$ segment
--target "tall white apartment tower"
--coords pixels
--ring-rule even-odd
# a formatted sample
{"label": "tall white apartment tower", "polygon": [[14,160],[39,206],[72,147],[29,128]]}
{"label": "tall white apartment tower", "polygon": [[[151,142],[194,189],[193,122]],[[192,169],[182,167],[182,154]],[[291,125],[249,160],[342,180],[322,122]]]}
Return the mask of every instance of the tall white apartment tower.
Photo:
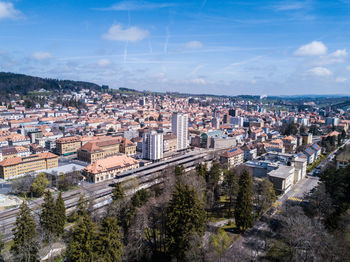
{"label": "tall white apartment tower", "polygon": [[172,131],[177,137],[177,149],[180,150],[186,149],[188,146],[188,115],[186,114],[178,113],[174,113],[172,116]]}
{"label": "tall white apartment tower", "polygon": [[158,160],[163,158],[163,133],[158,133],[157,131],[153,130],[149,132],[144,134],[143,133],[142,152],[142,158],[152,160]]}

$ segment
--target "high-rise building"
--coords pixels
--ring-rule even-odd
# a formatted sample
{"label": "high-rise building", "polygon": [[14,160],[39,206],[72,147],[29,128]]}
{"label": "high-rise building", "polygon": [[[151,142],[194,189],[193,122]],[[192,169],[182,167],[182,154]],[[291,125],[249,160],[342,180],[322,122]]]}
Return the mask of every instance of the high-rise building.
{"label": "high-rise building", "polygon": [[188,146],[188,115],[186,114],[178,113],[174,113],[172,116],[172,131],[177,137],[177,149],[180,150],[186,149]]}
{"label": "high-rise building", "polygon": [[212,127],[216,129],[220,129],[220,118],[216,117],[215,116],[212,120]]}
{"label": "high-rise building", "polygon": [[139,100],[139,105],[142,106],[146,105],[146,100],[144,97]]}
{"label": "high-rise building", "polygon": [[238,115],[238,113],[237,109],[230,109],[229,111],[229,115],[235,117],[239,116]]}
{"label": "high-rise building", "polygon": [[154,130],[153,130],[143,134],[142,149],[142,158],[152,160],[158,160],[163,158],[163,133],[160,133]]}
{"label": "high-rise building", "polygon": [[230,124],[233,125],[240,127],[243,127],[244,119],[243,117],[231,117],[230,120]]}
{"label": "high-rise building", "polygon": [[327,126],[338,126],[339,124],[339,118],[335,117],[327,117],[325,123]]}

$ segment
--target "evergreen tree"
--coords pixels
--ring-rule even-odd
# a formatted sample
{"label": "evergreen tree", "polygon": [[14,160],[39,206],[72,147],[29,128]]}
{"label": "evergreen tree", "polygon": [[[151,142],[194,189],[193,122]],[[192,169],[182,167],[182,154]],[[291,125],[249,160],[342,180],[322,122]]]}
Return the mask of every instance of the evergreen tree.
{"label": "evergreen tree", "polygon": [[4,247],[4,241],[3,243],[1,232],[0,235],[0,261],[3,261],[2,255],[2,251]]}
{"label": "evergreen tree", "polygon": [[92,261],[96,261],[98,257],[97,254],[96,249],[97,235],[96,226],[90,219],[87,214],[84,214],[78,221],[73,230],[69,244],[67,250],[67,256],[69,261],[83,262]]}
{"label": "evergreen tree", "polygon": [[244,170],[239,180],[239,190],[236,203],[236,207],[234,213],[236,225],[240,230],[245,231],[245,230],[253,225],[253,211],[252,188],[252,179],[249,173],[245,170]]}
{"label": "evergreen tree", "polygon": [[13,256],[15,261],[24,262],[34,262],[39,261],[38,250],[38,243],[36,240],[36,225],[33,217],[27,204],[24,200],[20,207],[20,209],[16,219],[15,226],[12,231],[14,232],[14,236],[13,243],[10,250]]}
{"label": "evergreen tree", "polygon": [[213,189],[218,183],[220,178],[221,171],[220,166],[218,163],[214,163],[211,168],[209,172],[207,172],[206,180],[208,187]]}
{"label": "evergreen tree", "polygon": [[346,166],[348,167],[342,168],[337,170],[333,168],[328,168],[322,173],[320,178],[322,182],[325,186],[326,191],[330,196],[332,200],[333,212],[326,217],[326,227],[334,229],[338,226],[338,221],[340,216],[346,212],[350,207],[350,165]]}
{"label": "evergreen tree", "polygon": [[101,230],[98,239],[97,248],[98,256],[99,260],[106,262],[121,262],[122,248],[121,236],[120,232],[117,219],[116,218],[106,217],[103,221],[101,226]]}
{"label": "evergreen tree", "polygon": [[135,207],[140,207],[145,203],[147,202],[150,197],[150,193],[145,189],[140,189],[132,196],[131,200],[131,204]]}
{"label": "evergreen tree", "polygon": [[179,165],[175,167],[175,176],[178,177],[182,176],[184,174],[185,170],[184,166],[183,165]]}
{"label": "evergreen tree", "polygon": [[40,224],[44,231],[47,235],[46,240],[47,240],[48,235],[52,235],[55,234],[57,225],[55,205],[54,199],[50,191],[48,191],[44,193],[44,201],[42,205],[42,208],[40,216]]}
{"label": "evergreen tree", "polygon": [[168,250],[171,255],[182,261],[189,246],[189,242],[192,235],[196,233],[200,235],[204,234],[205,220],[205,211],[199,199],[197,194],[193,188],[191,189],[188,185],[184,185],[180,183],[177,183],[170,202],[167,209],[166,216],[166,229]]}
{"label": "evergreen tree", "polygon": [[255,200],[257,212],[258,216],[262,216],[265,211],[269,208],[271,207],[272,203],[276,200],[276,196],[275,191],[273,187],[273,184],[266,178],[262,179],[257,182],[255,193],[256,192]]}
{"label": "evergreen tree", "polygon": [[231,210],[233,207],[234,200],[237,196],[238,192],[238,177],[234,169],[230,169],[232,170],[228,170],[225,174],[223,185],[225,193],[229,198],[228,209],[228,215],[231,216]]}
{"label": "evergreen tree", "polygon": [[121,200],[125,198],[125,191],[122,186],[121,183],[116,183],[112,193],[113,194],[112,197],[113,201]]}
{"label": "evergreen tree", "polygon": [[205,164],[199,163],[201,164],[197,165],[196,169],[197,173],[198,176],[202,176],[204,178],[208,177],[207,176],[207,166],[205,162]]}
{"label": "evergreen tree", "polygon": [[39,173],[36,177],[31,186],[31,192],[34,197],[40,197],[44,194],[45,190],[49,184],[49,182],[47,178],[45,173]]}
{"label": "evergreen tree", "polygon": [[219,197],[219,188],[218,184],[221,174],[221,169],[219,163],[214,163],[211,168],[209,172],[205,173],[207,174],[206,180],[207,184],[207,196],[208,198],[209,194],[212,194],[214,202],[213,203],[214,205],[216,200],[217,201]]}
{"label": "evergreen tree", "polygon": [[56,200],[55,205],[55,209],[56,227],[56,235],[58,236],[63,234],[64,232],[64,228],[66,220],[66,209],[64,203],[64,201],[62,197],[62,193],[60,192]]}
{"label": "evergreen tree", "polygon": [[85,198],[84,195],[81,195],[78,201],[77,209],[76,211],[78,215],[79,216],[83,216],[88,214],[87,207],[87,203]]}

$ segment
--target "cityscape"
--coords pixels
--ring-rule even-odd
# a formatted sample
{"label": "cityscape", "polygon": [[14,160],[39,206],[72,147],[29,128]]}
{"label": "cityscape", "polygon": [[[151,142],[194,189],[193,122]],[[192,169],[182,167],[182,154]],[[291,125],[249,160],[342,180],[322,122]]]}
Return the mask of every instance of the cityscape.
{"label": "cityscape", "polygon": [[[20,1],[0,1],[0,23],[9,26],[1,30],[5,44],[0,44],[0,261],[34,262],[39,261],[179,261],[221,262],[250,261],[350,261],[350,90],[348,85],[347,42],[340,32],[346,28],[347,1],[267,1],[262,8],[256,1],[215,3],[211,1],[190,2],[100,1],[47,3],[39,0],[38,12],[47,12],[39,19],[31,4]],[[94,42],[75,27],[77,18],[91,37],[99,29],[101,40]],[[266,31],[275,27],[273,38],[259,43],[255,41],[266,36]],[[45,22],[59,31],[53,41],[51,32],[43,30]],[[299,41],[285,45],[284,40],[298,34],[293,30],[300,30]],[[57,24],[54,8],[63,10],[62,24]],[[160,25],[165,26],[165,43],[159,44]],[[268,54],[260,54],[265,44],[276,50]],[[285,36],[279,24],[288,26],[291,36]],[[141,42],[147,43],[148,54],[141,54]],[[239,35],[238,48],[227,48]],[[320,38],[321,30],[315,24],[323,24],[327,32]],[[333,15],[342,27],[332,28]],[[273,46],[271,42],[277,35],[282,42]],[[100,51],[94,54],[86,51],[100,47]],[[230,60],[230,65],[220,72],[221,66]],[[232,33],[226,28],[238,22]],[[33,41],[42,39],[32,50]],[[238,62],[232,57],[241,57],[244,61]],[[108,41],[113,41],[117,44],[111,48]],[[247,33],[241,32],[241,26],[246,27]],[[118,23],[111,18],[118,14]],[[79,48],[76,43],[86,43]]]}

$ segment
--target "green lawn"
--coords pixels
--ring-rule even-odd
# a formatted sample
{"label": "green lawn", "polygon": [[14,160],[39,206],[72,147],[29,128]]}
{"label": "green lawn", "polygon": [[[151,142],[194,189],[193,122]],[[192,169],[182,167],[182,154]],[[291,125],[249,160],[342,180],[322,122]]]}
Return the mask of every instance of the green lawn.
{"label": "green lawn", "polygon": [[[219,206],[207,211],[209,221],[212,222],[216,222],[231,218],[233,217],[228,215],[228,210],[227,205],[229,202],[229,197],[227,196],[220,196],[218,205]],[[232,215],[233,213],[233,208],[231,211]]]}
{"label": "green lawn", "polygon": [[235,222],[230,222],[225,225],[220,228],[224,229],[226,231],[234,230],[236,227],[236,226]]}

